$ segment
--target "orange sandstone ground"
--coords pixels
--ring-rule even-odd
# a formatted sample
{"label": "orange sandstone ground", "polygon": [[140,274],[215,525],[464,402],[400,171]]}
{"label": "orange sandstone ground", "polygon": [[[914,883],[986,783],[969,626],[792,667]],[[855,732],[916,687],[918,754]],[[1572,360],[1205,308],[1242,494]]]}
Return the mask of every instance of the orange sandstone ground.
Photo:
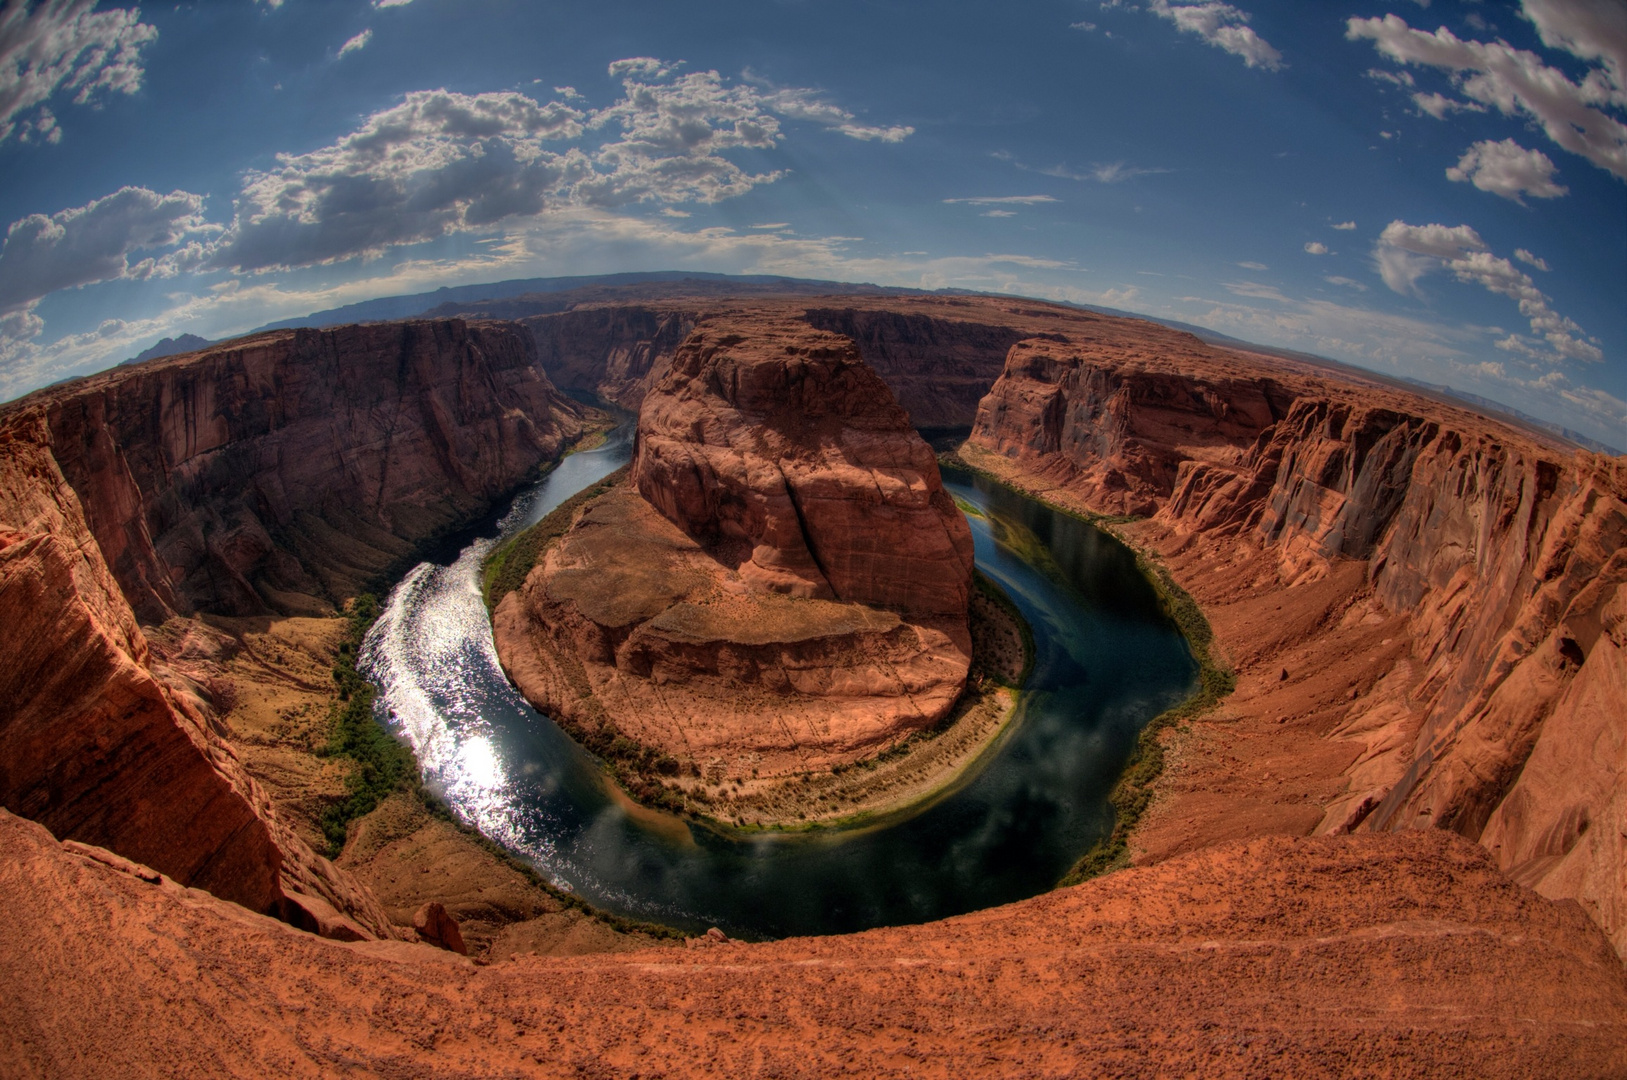
{"label": "orange sandstone ground", "polygon": [[526,957],[482,967],[424,945],[328,942],[162,879],[153,883],[110,866],[91,849],[59,847],[43,829],[0,812],[0,891],[14,938],[30,948],[0,950],[0,1056],[16,1078],[277,1076],[598,1077],[970,1077],[1361,1075],[1444,1077],[1619,1077],[1627,1038],[1627,976],[1598,929],[1573,905],[1555,905],[1507,881],[1484,850],[1443,832],[1316,839],[1269,838],[1220,846],[1023,902],[937,923],[836,937],[575,958]]}

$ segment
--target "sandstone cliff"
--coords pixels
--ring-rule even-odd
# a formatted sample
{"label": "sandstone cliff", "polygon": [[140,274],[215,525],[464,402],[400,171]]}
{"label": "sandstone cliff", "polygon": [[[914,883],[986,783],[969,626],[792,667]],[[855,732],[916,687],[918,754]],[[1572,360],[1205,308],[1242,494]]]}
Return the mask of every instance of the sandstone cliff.
{"label": "sandstone cliff", "polygon": [[478,513],[555,454],[579,425],[575,411],[552,390],[519,329],[450,321],[273,333],[115,371],[34,394],[0,411],[0,624],[6,636],[0,683],[0,805],[40,821],[59,836],[103,846],[250,908],[339,934],[388,934],[388,921],[370,895],[310,850],[278,818],[223,737],[206,692],[175,666],[157,661],[139,624],[181,613],[327,610],[422,542]]}
{"label": "sandstone cliff", "polygon": [[823,769],[870,754],[944,717],[962,692],[970,659],[968,609],[972,566],[971,531],[942,486],[934,457],[879,379],[858,358],[851,342],[792,322],[736,318],[706,321],[687,338],[665,378],[644,400],[629,487],[593,501],[495,613],[495,634],[505,669],[532,702],[578,729],[608,728],[664,753],[684,772],[715,764],[745,780]]}
{"label": "sandstone cliff", "polygon": [[532,333],[541,365],[558,388],[594,394],[634,412],[649,391],[664,377],[681,343],[700,320],[740,314],[769,314],[853,339],[863,360],[882,378],[917,427],[964,428],[972,425],[978,402],[1001,371],[1007,351],[1017,340],[1049,332],[1070,318],[1087,321],[1098,317],[1054,309],[957,299],[909,297],[878,298],[843,295],[747,300],[737,297],[609,300],[596,291],[576,302],[564,295],[469,305],[469,311],[516,319]]}
{"label": "sandstone cliff", "polygon": [[44,414],[53,456],[80,498],[98,545],[139,617],[151,621],[199,610],[230,614],[317,612],[399,565],[423,542],[470,521],[559,451],[578,426],[574,409],[552,389],[524,335],[511,325],[451,320],[273,332],[90,378],[25,398],[7,411]]}
{"label": "sandstone cliff", "polygon": [[1156,516],[1138,534],[1179,559],[1198,582],[1241,549],[1260,549],[1273,564],[1254,590],[1310,588],[1362,566],[1350,592],[1307,635],[1350,635],[1359,624],[1404,615],[1408,646],[1388,659],[1388,681],[1351,676],[1349,699],[1325,707],[1330,736],[1358,748],[1346,769],[1347,789],[1329,801],[1318,828],[1328,831],[1447,827],[1489,845],[1505,870],[1551,896],[1577,898],[1627,950],[1627,787],[1626,622],[1627,469],[1620,460],[1561,450],[1522,432],[1372,381],[1207,349],[1192,339],[1182,349],[1133,350],[1027,341],[1013,348],[1004,373],[981,406],[972,445],[1105,511]]}
{"label": "sandstone cliff", "polygon": [[970,530],[945,491],[931,449],[911,430],[908,416],[846,338],[762,319],[710,322],[688,338],[668,375],[643,405],[631,478],[642,494],[669,519],[765,590],[863,603],[915,614],[954,616],[964,622],[970,588],[972,556]]}
{"label": "sandstone cliff", "polygon": [[1484,851],[1440,832],[1318,840],[1275,838],[1225,846],[938,924],[751,945],[697,939],[697,948],[590,957],[526,957],[485,967],[420,944],[323,942],[177,887],[110,866],[93,851],[63,849],[35,826],[0,812],[0,894],[14,939],[30,947],[0,950],[0,1056],[22,1077],[434,1075],[440,1077],[543,1076],[1025,1077],[1098,1075],[1315,1076],[1371,1072],[1407,1076],[1616,1078],[1627,1033],[1627,979],[1598,930],[1571,907],[1547,902],[1501,877]]}

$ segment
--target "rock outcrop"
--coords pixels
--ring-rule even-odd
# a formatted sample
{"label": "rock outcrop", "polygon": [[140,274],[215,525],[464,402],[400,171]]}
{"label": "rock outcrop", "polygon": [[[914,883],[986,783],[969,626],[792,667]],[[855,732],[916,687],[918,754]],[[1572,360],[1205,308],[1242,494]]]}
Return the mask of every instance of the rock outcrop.
{"label": "rock outcrop", "polygon": [[579,427],[577,413],[541,373],[528,337],[511,324],[476,324],[449,320],[272,332],[101,375],[30,396],[7,408],[7,414],[44,416],[52,456],[81,501],[98,546],[140,619],[151,622],[197,610],[233,615],[321,612],[403,562],[424,542],[467,523],[559,452]]}
{"label": "rock outcrop", "polygon": [[972,555],[970,530],[941,483],[933,452],[911,429],[908,416],[848,339],[792,325],[742,319],[710,322],[687,339],[671,371],[643,405],[631,481],[664,516],[764,591],[856,602],[917,615],[947,616],[964,621],[971,584]]}
{"label": "rock outcrop", "polygon": [[686,340],[666,377],[644,400],[630,485],[592,502],[495,613],[495,634],[504,667],[530,701],[571,725],[596,731],[603,725],[668,755],[683,771],[721,759],[735,775],[772,776],[825,768],[867,755],[943,718],[962,692],[970,659],[968,615],[973,555],[969,527],[942,486],[932,452],[910,427],[906,415],[847,339],[770,319],[703,322]]}
{"label": "rock outcrop", "polygon": [[978,403],[1002,369],[1009,347],[1025,337],[1055,335],[1066,322],[1109,322],[1094,316],[1041,305],[1017,305],[959,298],[900,296],[882,298],[853,295],[764,296],[753,300],[730,294],[657,298],[648,289],[598,290],[472,303],[461,308],[472,315],[519,320],[533,335],[540,362],[556,387],[591,394],[631,411],[637,411],[647,393],[666,375],[679,346],[700,320],[743,314],[769,314],[851,338],[865,362],[882,378],[918,428],[967,428],[973,423]]}
{"label": "rock outcrop", "polygon": [[249,908],[346,935],[388,935],[390,923],[369,893],[318,856],[281,821],[228,744],[205,691],[175,665],[158,662],[139,623],[194,612],[330,611],[365,581],[518,485],[580,428],[576,411],[552,390],[519,329],[449,321],[272,333],[114,371],[37,393],[0,410],[0,765],[0,805],[39,821],[59,836],[104,847]]}
{"label": "rock outcrop", "polygon": [[1339,1075],[1368,1070],[1406,1076],[1618,1077],[1627,1033],[1627,976],[1597,929],[1571,905],[1554,904],[1506,881],[1483,850],[1444,833],[1305,839],[1273,838],[1229,845],[942,923],[843,936],[587,957],[525,957],[485,967],[423,944],[322,942],[162,880],[155,883],[54,843],[39,827],[0,813],[0,895],[12,939],[30,947],[0,950],[0,1057],[15,1075],[78,1078],[208,1075],[665,1076],[814,1076]]}
{"label": "rock outcrop", "polygon": [[1510,873],[1548,895],[1577,898],[1627,952],[1627,787],[1627,652],[1627,592],[1627,469],[1622,460],[1563,450],[1504,425],[1358,376],[1336,378],[1310,367],[1206,349],[1193,339],[1183,350],[1135,352],[1028,340],[1013,348],[1005,372],[981,405],[972,445],[1105,511],[1156,515],[1140,534],[1203,574],[1241,548],[1261,550],[1275,566],[1259,590],[1309,588],[1358,564],[1360,587],[1312,633],[1337,635],[1361,621],[1404,615],[1408,642],[1385,683],[1355,679],[1331,735],[1358,747],[1346,791],[1329,802],[1318,829],[1329,831],[1448,828],[1487,844]]}

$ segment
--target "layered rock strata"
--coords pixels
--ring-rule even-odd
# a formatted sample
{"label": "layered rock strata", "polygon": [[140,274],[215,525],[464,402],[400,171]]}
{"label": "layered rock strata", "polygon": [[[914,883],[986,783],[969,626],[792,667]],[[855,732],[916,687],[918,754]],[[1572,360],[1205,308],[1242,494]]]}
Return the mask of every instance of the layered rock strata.
{"label": "layered rock strata", "polygon": [[0,655],[0,805],[47,825],[56,835],[109,848],[192,886],[326,933],[355,937],[390,934],[389,921],[369,893],[316,854],[285,825],[231,748],[206,688],[154,654],[140,623],[200,610],[224,613],[331,609],[364,581],[521,482],[580,428],[576,411],[552,390],[518,328],[447,322],[273,333],[103,374],[32,395],[0,411]]}
{"label": "layered rock strata", "polygon": [[910,428],[907,416],[846,339],[767,319],[707,321],[687,338],[668,374],[643,403],[629,485],[588,504],[567,534],[545,551],[522,588],[500,602],[494,619],[499,655],[515,683],[538,707],[578,726],[604,725],[669,755],[682,767],[725,761],[731,775],[772,776],[828,767],[872,753],[945,717],[964,687],[970,658],[968,611],[972,564],[971,532],[942,485],[932,452]]}
{"label": "layered rock strata", "polygon": [[[1202,598],[1245,606],[1249,597],[1206,578],[1251,566],[1242,592],[1281,592],[1276,607],[1322,611],[1304,633],[1331,642],[1315,665],[1331,670],[1341,635],[1353,649],[1365,626],[1400,622],[1361,658],[1366,668],[1304,702],[1324,736],[1348,748],[1344,784],[1305,825],[1323,831],[1447,828],[1487,844],[1510,874],[1550,895],[1577,898],[1627,951],[1627,796],[1627,620],[1627,468],[1621,460],[1561,450],[1504,425],[1358,378],[1331,379],[1306,367],[1193,348],[1183,355],[1137,354],[1031,340],[1014,346],[1004,374],[981,405],[972,447],[1102,511],[1153,515],[1130,532],[1165,551]],[[1258,637],[1228,642],[1241,658],[1269,656]],[[1261,678],[1288,684],[1292,669],[1273,665]]]}
{"label": "layered rock strata", "polygon": [[999,374],[1011,344],[1030,336],[1054,335],[1067,323],[1106,327],[1125,322],[1045,305],[984,299],[911,296],[871,297],[852,295],[765,296],[750,300],[733,295],[653,297],[648,289],[590,289],[570,293],[448,306],[449,314],[461,310],[477,316],[516,319],[532,333],[541,363],[557,387],[591,394],[635,412],[648,392],[665,376],[681,343],[700,320],[743,314],[772,315],[852,338],[862,358],[883,379],[918,428],[967,428],[973,423],[978,402]]}
{"label": "layered rock strata", "polygon": [[1443,833],[1308,839],[1274,838],[1221,847],[943,923],[753,945],[697,939],[697,948],[590,957],[529,957],[479,968],[453,952],[402,943],[342,944],[314,939],[155,877],[55,845],[41,828],[0,813],[0,893],[14,938],[30,948],[0,950],[0,1055],[17,1075],[63,1077],[215,1075],[657,1076],[815,1076],[1338,1075],[1367,1070],[1410,1076],[1618,1077],[1627,1028],[1627,978],[1599,931],[1571,906],[1551,903],[1506,881],[1483,850]]}

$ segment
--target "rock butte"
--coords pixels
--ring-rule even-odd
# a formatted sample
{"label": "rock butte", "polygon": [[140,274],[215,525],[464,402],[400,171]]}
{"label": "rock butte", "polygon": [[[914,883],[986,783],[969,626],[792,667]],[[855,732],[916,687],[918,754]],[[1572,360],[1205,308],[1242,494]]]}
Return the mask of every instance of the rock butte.
{"label": "rock butte", "polygon": [[522,587],[498,604],[493,624],[504,668],[538,708],[578,728],[606,725],[639,743],[660,749],[685,769],[722,761],[750,776],[770,777],[823,769],[873,753],[945,717],[965,686],[970,658],[968,611],[973,559],[970,529],[941,483],[934,454],[849,340],[783,319],[709,319],[688,335],[663,379],[643,400],[629,484],[588,504],[567,533],[547,549]]}
{"label": "rock butte", "polygon": [[[40,825],[0,816],[0,891],[23,949],[0,950],[0,1057],[35,1075],[136,1074],[433,1070],[449,1075],[617,1071],[919,1074],[1175,1071],[1619,1076],[1627,989],[1605,942],[1627,952],[1627,599],[1627,465],[1355,370],[1210,346],[1176,330],[1028,301],[976,297],[723,295],[606,289],[466,307],[519,325],[451,319],[262,335],[57,386],[0,409],[0,804]],[[943,922],[839,938],[477,968],[449,953],[402,942],[327,943],[244,908],[340,937],[407,937],[360,882],[311,853],[244,768],[218,701],[170,630],[188,612],[319,614],[518,487],[580,430],[579,411],[552,389],[587,390],[636,408],[662,381],[696,326],[720,317],[797,321],[850,339],[919,425],[975,427],[964,458],[1063,506],[1144,516],[1114,530],[1157,555],[1203,606],[1238,677],[1238,692],[1166,743],[1167,766],[1131,846],[1139,867],[1009,907]]]}

